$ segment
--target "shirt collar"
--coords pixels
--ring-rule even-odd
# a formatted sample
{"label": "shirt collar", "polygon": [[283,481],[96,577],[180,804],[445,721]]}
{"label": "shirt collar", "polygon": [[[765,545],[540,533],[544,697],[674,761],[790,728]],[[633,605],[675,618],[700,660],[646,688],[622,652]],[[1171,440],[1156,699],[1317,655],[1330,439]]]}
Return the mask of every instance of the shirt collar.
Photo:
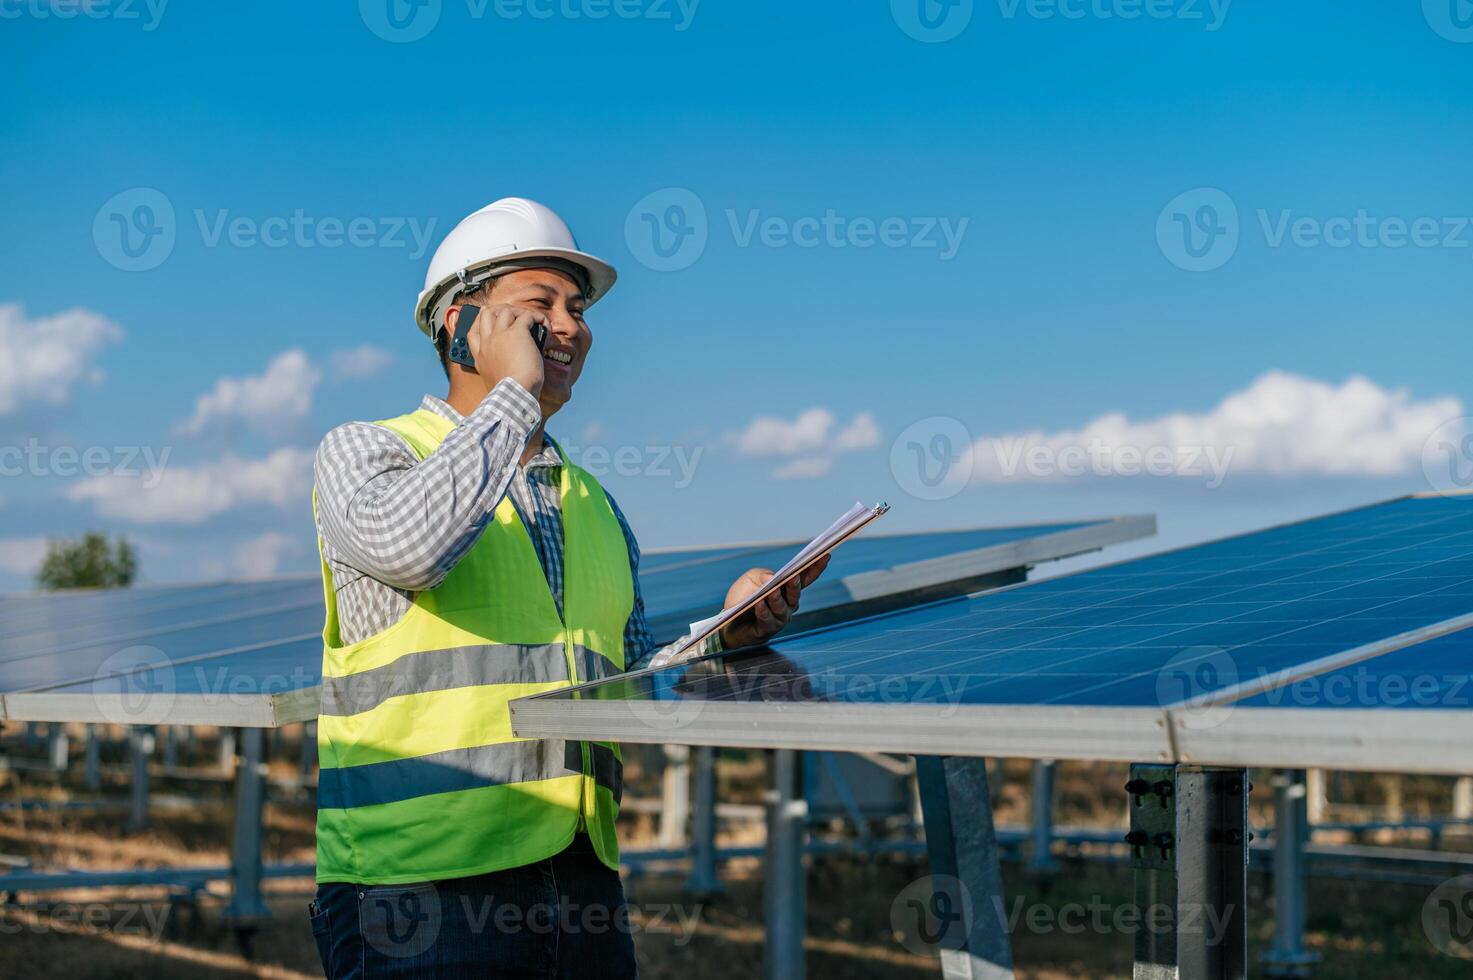
{"label": "shirt collar", "polygon": [[[440,416],[457,426],[465,422],[465,417],[445,401],[431,394],[425,394],[419,407]],[[526,463],[526,468],[551,467],[559,467],[563,465],[563,459],[555,443],[544,431],[544,449]]]}

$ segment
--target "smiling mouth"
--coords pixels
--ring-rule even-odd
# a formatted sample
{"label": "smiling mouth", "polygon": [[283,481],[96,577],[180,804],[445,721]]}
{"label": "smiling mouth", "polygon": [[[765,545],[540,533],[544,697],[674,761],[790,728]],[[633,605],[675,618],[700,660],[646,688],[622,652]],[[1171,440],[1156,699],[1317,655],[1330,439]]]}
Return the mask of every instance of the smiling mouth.
{"label": "smiling mouth", "polygon": [[570,365],[574,357],[571,352],[559,350],[549,350],[544,353],[544,357],[547,359],[563,365]]}

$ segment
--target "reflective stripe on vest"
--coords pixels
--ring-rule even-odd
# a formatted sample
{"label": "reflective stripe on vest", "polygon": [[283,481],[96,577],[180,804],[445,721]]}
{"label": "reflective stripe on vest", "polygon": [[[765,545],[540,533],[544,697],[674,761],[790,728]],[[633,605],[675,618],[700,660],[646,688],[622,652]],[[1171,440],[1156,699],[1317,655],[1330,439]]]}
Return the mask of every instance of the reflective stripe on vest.
{"label": "reflective stripe on vest", "polygon": [[[517,739],[511,732],[508,705],[515,698],[611,676],[624,669],[623,632],[633,605],[633,585],[623,531],[604,492],[590,475],[567,462],[560,468],[564,538],[564,613],[560,617],[529,535],[509,498],[501,500],[478,540],[438,587],[417,594],[408,612],[392,627],[350,646],[340,644],[331,571],[323,564],[327,619],[324,636],[317,835],[317,880],[393,884],[473,875],[529,864],[553,855],[570,842],[581,821],[603,863],[617,868],[618,852],[614,826],[622,785],[622,765],[616,744]],[[400,435],[423,460],[453,428],[448,420],[423,410],[379,423]]]}

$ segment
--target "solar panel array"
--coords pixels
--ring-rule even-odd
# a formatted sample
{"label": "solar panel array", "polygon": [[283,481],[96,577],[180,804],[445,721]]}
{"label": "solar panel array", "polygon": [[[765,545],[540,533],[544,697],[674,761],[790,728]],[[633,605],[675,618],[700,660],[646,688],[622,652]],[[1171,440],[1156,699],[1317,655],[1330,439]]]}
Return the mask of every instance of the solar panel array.
{"label": "solar panel array", "polygon": [[[698,741],[700,726],[740,719],[761,731],[768,721],[794,732],[810,720],[829,725],[835,716],[802,711],[803,706],[868,705],[868,727],[901,726],[901,716],[874,709],[905,707],[904,725],[951,717],[953,729],[964,727],[969,706],[1120,710],[1158,718],[1162,708],[1185,712],[1247,695],[1252,707],[1294,706],[1293,698],[1251,697],[1259,688],[1280,689],[1295,676],[1328,672],[1339,659],[1386,654],[1361,666],[1400,678],[1437,672],[1444,690],[1421,699],[1435,708],[1449,705],[1459,678],[1470,674],[1470,641],[1457,635],[1398,651],[1392,649],[1473,623],[1473,497],[1414,497],[1050,580],[899,612],[779,641],[773,651],[633,675],[591,687],[580,700],[558,695],[522,701],[513,709],[519,733],[533,734],[555,720],[573,725],[579,734],[631,739],[671,704],[693,701],[712,709],[682,728],[681,737]],[[1353,707],[1379,706],[1385,702],[1385,683],[1355,696]],[[609,714],[609,702],[628,702],[637,710],[617,716]],[[930,733],[950,737],[944,720]]]}
{"label": "solar panel array", "polygon": [[[235,692],[260,700],[287,693],[312,691],[319,683],[323,611],[320,584],[314,575],[264,581],[144,588],[98,592],[13,595],[0,598],[0,689],[9,706],[24,703],[42,713],[78,696],[220,695]],[[640,565],[647,612],[661,642],[675,639],[690,620],[707,615],[718,605],[731,581],[747,567],[779,564],[797,547],[792,542],[649,553]],[[860,538],[838,552],[828,582],[827,602],[848,598],[842,576],[875,572],[899,564],[1058,535],[1112,523],[1101,521]],[[826,594],[815,590],[805,598],[806,607],[823,606]]]}

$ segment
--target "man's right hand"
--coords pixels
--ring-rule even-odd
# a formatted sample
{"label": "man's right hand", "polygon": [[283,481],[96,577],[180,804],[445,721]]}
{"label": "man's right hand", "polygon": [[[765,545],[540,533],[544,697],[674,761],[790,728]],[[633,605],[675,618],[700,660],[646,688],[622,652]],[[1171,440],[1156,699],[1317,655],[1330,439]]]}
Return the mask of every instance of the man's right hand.
{"label": "man's right hand", "polygon": [[[532,324],[539,323],[548,326],[546,314],[537,310],[503,304],[481,308],[476,320],[466,338],[478,373],[484,378],[489,390],[505,377],[515,380],[534,397],[539,396],[544,379],[543,356],[531,334]],[[457,329],[461,307],[455,307],[455,322],[446,324],[453,333]]]}

